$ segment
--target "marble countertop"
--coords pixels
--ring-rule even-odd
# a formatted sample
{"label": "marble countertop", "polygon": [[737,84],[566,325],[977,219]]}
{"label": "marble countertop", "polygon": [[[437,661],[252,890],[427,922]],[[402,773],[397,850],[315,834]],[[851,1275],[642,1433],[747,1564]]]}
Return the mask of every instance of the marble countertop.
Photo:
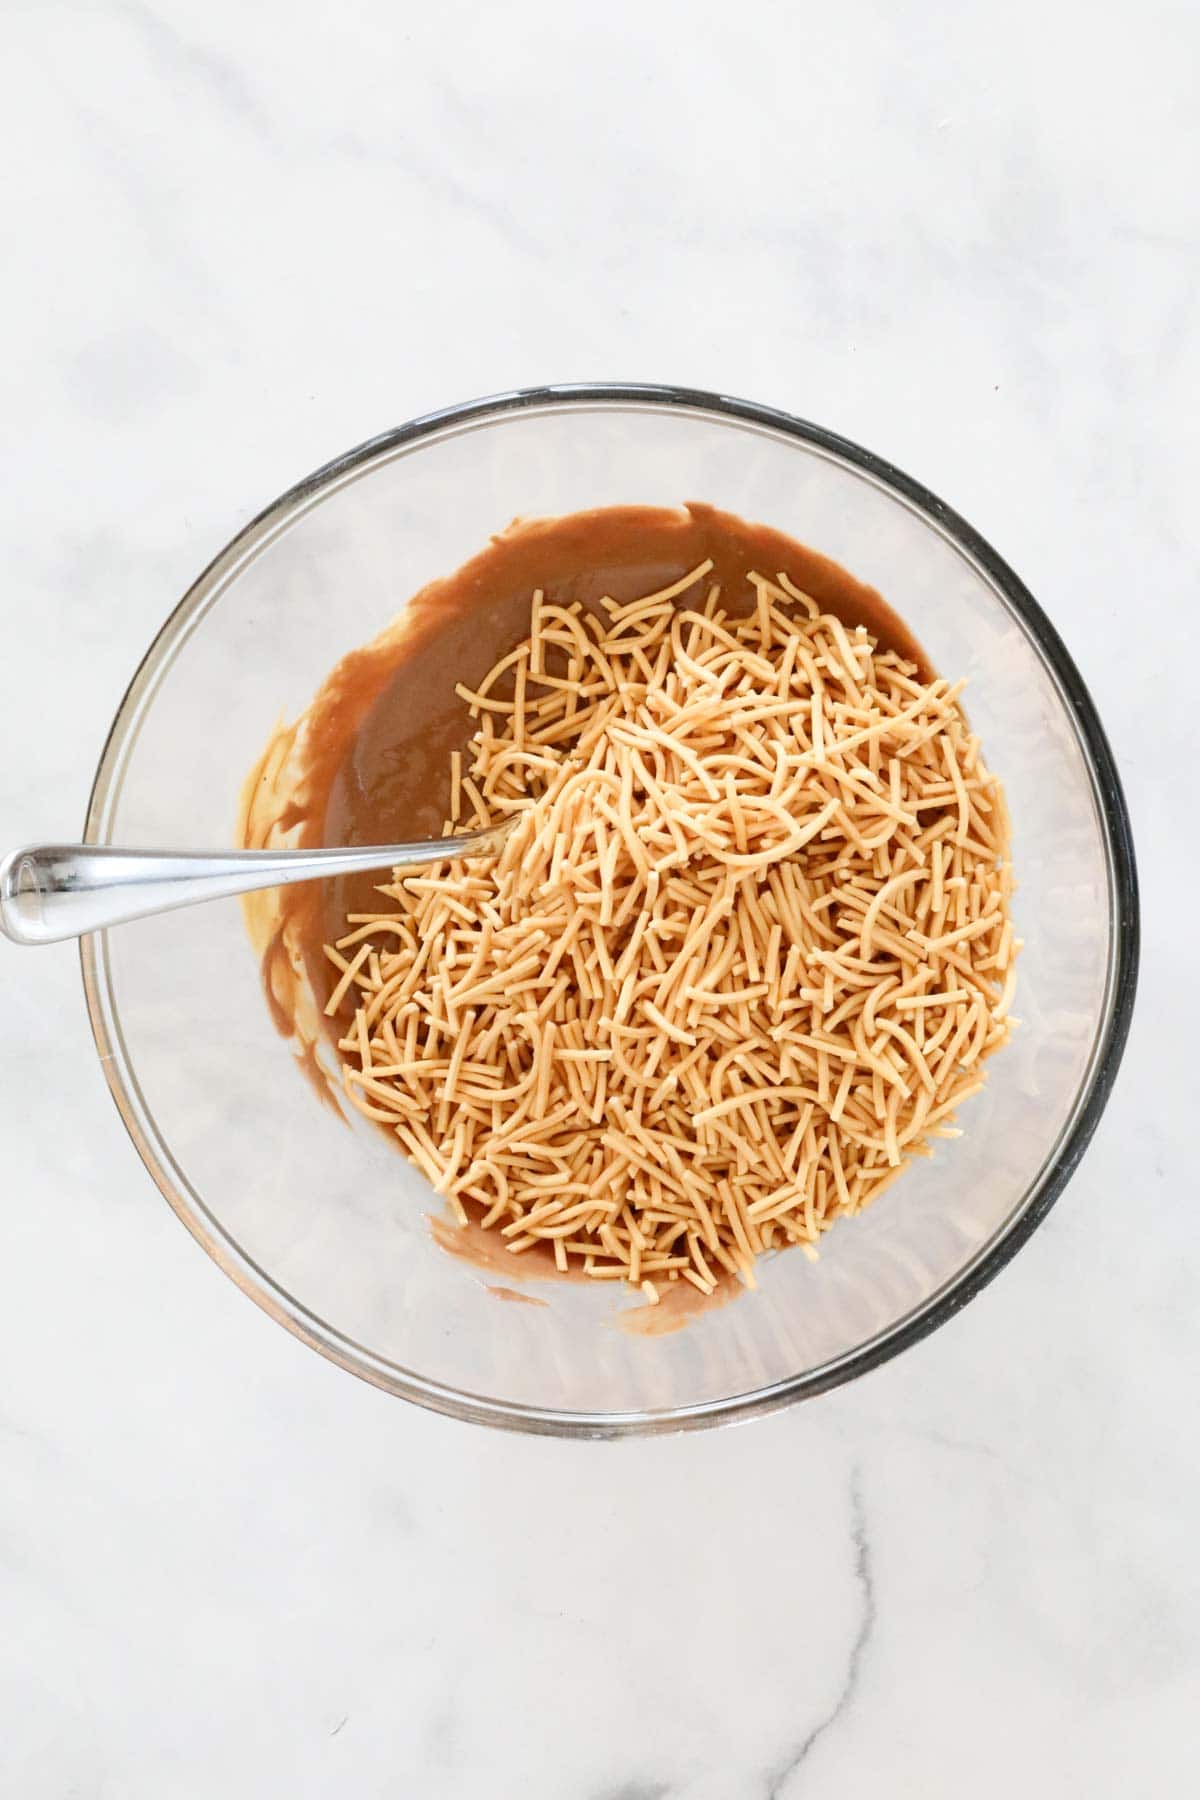
{"label": "marble countertop", "polygon": [[[687,1437],[601,1446],[509,1437],[425,1414],[354,1381],[283,1333],[226,1281],[169,1214],[126,1139],[91,1050],[74,950],[0,951],[0,1792],[27,1800],[207,1800],[212,1793],[636,1800],[1175,1795],[1193,1791],[1200,1652],[1197,1213],[1194,938],[1183,932],[1200,868],[1180,829],[1194,804],[1199,223],[1195,199],[1198,10],[1151,0],[1130,15],[1077,0],[829,5],[408,7],[352,0],[335,13],[217,0],[46,1],[5,16],[6,452],[0,495],[0,815],[5,840],[78,836],[93,766],[117,700],[148,639],[191,578],[254,510],[323,459],[404,418],[471,395],[554,379],[671,380],[774,402],[864,441],[946,495],[1017,567],[1060,627],[1092,688],[1126,778],[1144,880],[1145,940],[1140,1008],[1113,1101],[1066,1195],[1015,1261],[962,1316],[861,1383],[760,1423]],[[647,1591],[635,1570],[653,1522],[666,1520],[667,1574]]]}

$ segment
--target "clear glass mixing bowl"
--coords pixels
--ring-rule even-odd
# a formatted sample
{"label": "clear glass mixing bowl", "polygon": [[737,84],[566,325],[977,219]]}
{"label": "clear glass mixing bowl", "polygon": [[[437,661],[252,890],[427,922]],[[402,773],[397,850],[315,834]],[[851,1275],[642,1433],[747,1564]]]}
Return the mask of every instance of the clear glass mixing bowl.
{"label": "clear glass mixing bowl", "polygon": [[432,1192],[372,1126],[343,1123],[317,1102],[271,1023],[237,902],[215,903],[114,930],[82,946],[88,1005],[105,1072],[130,1134],[163,1195],[220,1266],[276,1319],[344,1367],[391,1391],[462,1418],[573,1436],[679,1430],[765,1410],[859,1375],[948,1319],[1012,1255],[1060,1193],[1097,1122],[1124,1047],[1137,973],[1137,885],[1128,819],[1110,752],[1087,692],[1057,634],[1023,585],[967,524],[915,483],[850,442],[767,408],[672,388],[569,386],[508,394],[420,419],[352,451],[292,489],[247,526],[192,587],[156,638],[122,702],[98,768],[85,831],[90,842],[215,847],[231,842],[241,783],[277,719],[300,712],[337,658],[374,635],[426,581],[455,568],[515,515],[555,514],[604,504],[706,501],[775,526],[831,555],[891,600],[944,674],[969,677],[967,707],[1012,805],[1021,958],[1015,1041],[991,1063],[987,1090],[961,1109],[966,1135],[915,1166],[861,1218],[839,1224],[823,1241],[819,1262],[786,1252],[762,1264],[759,1290],[671,1335],[645,1339],[614,1327],[624,1299],[608,1284],[538,1283],[542,1306],[499,1304],[488,1275],[440,1250],[429,1232]]}

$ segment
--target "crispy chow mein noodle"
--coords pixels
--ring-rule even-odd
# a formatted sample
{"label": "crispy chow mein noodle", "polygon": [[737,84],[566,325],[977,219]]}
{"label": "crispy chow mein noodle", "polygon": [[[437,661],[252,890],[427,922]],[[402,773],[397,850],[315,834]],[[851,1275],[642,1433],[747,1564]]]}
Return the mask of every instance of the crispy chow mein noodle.
{"label": "crispy chow mein noodle", "polygon": [[451,768],[451,830],[521,815],[499,856],[446,864],[381,887],[379,911],[349,915],[345,936],[325,950],[340,975],[326,1008],[348,1019],[340,1045],[344,1090],[360,1112],[388,1127],[460,1218],[493,1230],[515,1257],[542,1242],[562,1271],[633,1284],[655,1302],[664,1283],[682,1279],[709,1295],[724,1274],[752,1283],[756,1256],[794,1243],[811,1247],[836,1218],[861,1210],[934,1138],[954,1136],[954,1109],[981,1086],[984,1059],[1008,1038],[1015,971],[1007,809],[951,688],[826,612],[786,578],[749,574],[754,610],[731,617],[704,562],[675,585],[624,605],[564,606],[536,591],[527,638],[466,695],[477,730]]}

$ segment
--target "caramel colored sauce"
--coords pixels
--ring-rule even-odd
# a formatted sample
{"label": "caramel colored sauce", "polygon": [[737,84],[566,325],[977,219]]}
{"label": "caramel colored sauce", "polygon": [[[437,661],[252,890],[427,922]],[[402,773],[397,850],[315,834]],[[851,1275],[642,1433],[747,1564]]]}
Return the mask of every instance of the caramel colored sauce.
{"label": "caramel colored sauce", "polygon": [[[557,603],[595,608],[603,597],[622,603],[672,584],[708,557],[714,566],[704,585],[680,600],[693,606],[714,581],[721,586],[721,606],[734,615],[754,605],[748,571],[787,577],[850,627],[862,625],[880,642],[931,674],[922,650],[882,596],[834,562],[776,530],[699,503],[676,509],[626,506],[513,523],[459,570],[424,587],[381,637],[341,659],[297,725],[279,729],[243,791],[242,840],[245,845],[352,846],[440,837],[449,806],[451,752],[466,747],[475,726],[455,684],[472,688],[529,633],[532,593],[539,587]],[[382,874],[341,877],[249,897],[245,916],[261,962],[269,1007],[280,1032],[295,1039],[302,1070],[326,1101],[339,1105],[318,1039],[335,1044],[353,1007],[326,1021],[321,1011],[338,975],[322,948],[345,934],[347,913],[373,911]],[[549,1247],[536,1245],[516,1259],[506,1255],[495,1234],[433,1218],[430,1225],[442,1247],[480,1267],[518,1279],[558,1276]],[[661,1304],[621,1315],[631,1329],[649,1336],[676,1329],[706,1302],[688,1283],[664,1287]],[[721,1304],[739,1290],[732,1282],[706,1303]]]}

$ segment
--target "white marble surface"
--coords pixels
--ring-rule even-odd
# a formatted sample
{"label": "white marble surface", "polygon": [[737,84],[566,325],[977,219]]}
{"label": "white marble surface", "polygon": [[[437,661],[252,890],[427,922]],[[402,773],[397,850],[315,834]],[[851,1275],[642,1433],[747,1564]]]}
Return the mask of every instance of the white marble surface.
{"label": "white marble surface", "polygon": [[[776,402],[867,442],[944,493],[1015,563],[1065,633],[1097,698],[1125,773],[1142,862],[1146,936],[1140,1009],[1118,1090],[1084,1163],[1050,1220],[988,1292],[932,1339],[850,1390],[741,1429],[607,1447],[509,1438],[430,1417],[355,1382],[282,1333],[215,1270],[167,1211],[126,1140],[92,1055],[73,950],[0,954],[0,1792],[25,1800],[184,1800],[226,1794],[714,1800],[739,1797],[1191,1794],[1200,1667],[1196,1093],[1190,889],[1200,872],[1178,829],[1195,809],[1195,496],[1200,482],[1196,81],[1200,14],[1189,0],[1122,8],[1056,0],[570,6],[234,5],[231,0],[9,0],[3,30],[5,430],[0,505],[0,817],[3,840],[77,834],[105,726],[143,646],[187,582],[250,512],[327,456],[409,415],[474,394],[542,379],[672,379]],[[671,1550],[665,1579],[639,1575],[648,1530]]]}

